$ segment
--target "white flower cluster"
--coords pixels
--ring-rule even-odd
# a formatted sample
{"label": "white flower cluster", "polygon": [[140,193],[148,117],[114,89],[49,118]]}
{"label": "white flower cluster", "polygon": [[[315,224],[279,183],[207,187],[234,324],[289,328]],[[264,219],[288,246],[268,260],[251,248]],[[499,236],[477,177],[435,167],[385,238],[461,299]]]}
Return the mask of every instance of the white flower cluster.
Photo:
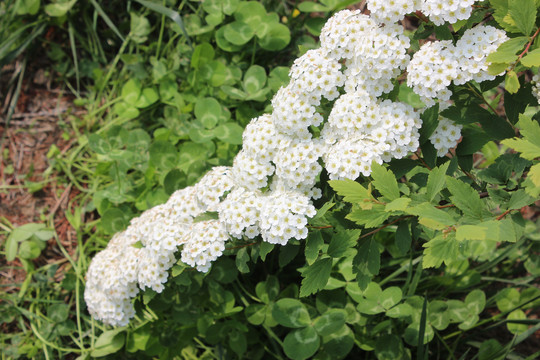
{"label": "white flower cluster", "polygon": [[532,88],[532,92],[533,94],[537,99],[540,105],[540,74],[535,74],[532,79],[532,84],[533,84]]}
{"label": "white flower cluster", "polygon": [[496,77],[487,73],[488,64],[486,60],[487,56],[497,50],[498,46],[508,39],[504,31],[488,26],[480,25],[472,29],[465,31],[464,36],[453,45],[451,41],[442,41],[425,43],[414,55],[407,68],[408,76],[408,85],[412,87],[415,92],[421,96],[423,101],[429,105],[434,104],[434,98],[444,101],[449,100],[452,93],[447,87],[452,83],[459,85],[474,80],[478,82],[492,80]]}
{"label": "white flower cluster", "polygon": [[[148,210],[133,220],[126,230],[114,236],[105,250],[96,255],[88,269],[85,296],[89,311],[95,318],[112,325],[124,325],[135,315],[131,299],[142,289],[149,288],[161,293],[168,276],[168,271],[179,257],[182,262],[204,272],[208,271],[213,261],[222,255],[230,238],[253,238],[260,235],[264,242],[285,245],[292,239],[305,239],[308,233],[307,222],[317,212],[311,200],[321,197],[321,191],[316,186],[323,164],[332,179],[355,179],[361,174],[369,176],[373,162],[381,163],[405,156],[419,147],[420,113],[407,104],[378,98],[393,89],[392,81],[407,68],[412,89],[430,101],[449,99],[448,85],[473,79],[481,81],[487,78],[485,59],[505,38],[504,33],[490,27],[480,26],[467,32],[455,46],[448,42],[436,42],[425,44],[411,61],[408,54],[409,40],[399,25],[393,23],[398,17],[419,7],[432,18],[448,20],[452,15],[470,12],[471,1],[445,1],[449,8],[440,8],[441,1],[427,0],[404,1],[398,0],[380,1],[370,0],[371,17],[356,11],[344,10],[334,15],[325,25],[321,34],[321,48],[309,51],[295,61],[290,72],[290,83],[278,91],[272,100],[273,112],[253,119],[243,132],[243,148],[234,159],[232,167],[214,167],[197,184],[174,193],[166,203]],[[457,142],[460,136],[460,126],[452,124],[448,119],[442,118],[431,139],[441,157]],[[324,98],[335,103],[327,119],[319,107]]]}
{"label": "white flower cluster", "polygon": [[457,143],[461,136],[461,132],[462,126],[454,123],[448,119],[443,117],[439,117],[439,123],[436,129],[429,139],[434,146],[437,151],[437,156],[442,157],[448,153],[449,149],[455,147]]}
{"label": "white flower cluster", "polygon": [[421,12],[428,17],[431,21],[437,25],[442,25],[446,22],[453,24],[460,20],[464,20],[470,17],[475,0],[368,0],[368,8],[371,12],[372,17],[379,22],[387,24],[396,22],[400,20],[407,14],[417,11]]}

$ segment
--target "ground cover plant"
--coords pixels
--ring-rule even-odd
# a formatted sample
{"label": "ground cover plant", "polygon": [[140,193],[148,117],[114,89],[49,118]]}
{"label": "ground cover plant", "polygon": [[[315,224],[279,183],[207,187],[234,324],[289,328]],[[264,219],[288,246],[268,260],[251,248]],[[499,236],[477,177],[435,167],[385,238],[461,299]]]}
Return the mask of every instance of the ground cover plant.
{"label": "ground cover plant", "polygon": [[[479,2],[401,1],[267,3],[239,1],[139,1],[119,3],[106,10],[99,3],[19,1],[4,5],[5,28],[19,29],[3,39],[3,65],[22,57],[7,86],[16,104],[33,43],[51,25],[59,38],[48,43],[48,55],[83,111],[62,121],[65,134],[76,138],[69,147],[50,146],[44,179],[22,178],[25,189],[46,192],[49,174],[55,174],[57,183],[75,191],[63,215],[75,231],[73,247],[63,244],[53,215],[19,227],[3,219],[5,260],[19,263],[25,279],[2,294],[3,343],[9,358],[103,357],[116,358],[365,358],[388,359],[424,358],[533,359],[539,355],[537,309],[540,302],[538,283],[538,209],[540,158],[537,87],[538,48],[537,1],[492,0]],[[62,259],[41,265],[50,248],[61,250]],[[78,18],[89,24],[82,33],[73,29]],[[15,110],[7,107],[5,129]]]}

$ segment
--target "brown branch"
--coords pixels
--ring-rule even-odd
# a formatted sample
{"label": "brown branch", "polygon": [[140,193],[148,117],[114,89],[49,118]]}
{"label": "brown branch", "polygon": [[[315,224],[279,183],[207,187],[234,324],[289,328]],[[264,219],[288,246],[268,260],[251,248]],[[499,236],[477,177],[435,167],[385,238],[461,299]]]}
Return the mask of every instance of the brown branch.
{"label": "brown branch", "polygon": [[389,223],[382,226],[372,231],[362,235],[359,238],[359,240],[365,238],[378,232],[387,227],[396,223],[401,220],[405,219],[406,218],[413,217],[413,215],[407,215],[398,218]]}

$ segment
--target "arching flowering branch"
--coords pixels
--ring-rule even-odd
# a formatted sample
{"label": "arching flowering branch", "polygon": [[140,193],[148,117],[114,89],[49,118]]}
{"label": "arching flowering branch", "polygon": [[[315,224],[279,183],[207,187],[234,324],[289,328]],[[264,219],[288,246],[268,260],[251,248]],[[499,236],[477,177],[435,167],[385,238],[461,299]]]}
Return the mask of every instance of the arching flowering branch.
{"label": "arching flowering branch", "polygon": [[[411,44],[402,27],[395,23],[406,14],[420,10],[436,24],[469,18],[473,1],[373,1],[368,2],[371,16],[355,11],[344,10],[331,17],[321,31],[321,48],[309,51],[294,62],[290,72],[290,83],[278,91],[272,100],[273,112],[253,119],[243,132],[243,148],[234,160],[232,167],[215,167],[195,185],[175,192],[165,204],[154,207],[133,220],[127,229],[113,237],[106,249],[96,255],[88,270],[85,297],[90,312],[95,318],[112,325],[126,325],[135,314],[131,300],[141,289],[150,288],[160,293],[179,252],[181,261],[205,273],[226,248],[225,244],[231,238],[253,238],[259,236],[268,243],[284,245],[291,239],[306,239],[308,232],[308,220],[317,212],[311,200],[321,197],[321,190],[316,187],[318,177],[324,166],[331,179],[354,179],[371,174],[371,164],[402,158],[419,147],[420,112],[408,104],[379,98],[393,89],[393,81],[408,71],[408,83],[428,106],[442,101],[439,107],[444,107],[451,94],[447,87],[452,83],[461,84],[471,80],[482,81],[493,78],[487,71],[486,57],[506,39],[504,32],[488,26],[480,26],[468,31],[455,45],[447,41],[426,43],[411,59],[407,52]],[[460,139],[460,126],[442,118],[430,139],[441,157]],[[334,103],[328,119],[323,118],[319,110],[323,98]],[[217,213],[217,218],[197,221],[198,217],[207,212]],[[320,135],[315,137],[311,127],[319,127]]]}

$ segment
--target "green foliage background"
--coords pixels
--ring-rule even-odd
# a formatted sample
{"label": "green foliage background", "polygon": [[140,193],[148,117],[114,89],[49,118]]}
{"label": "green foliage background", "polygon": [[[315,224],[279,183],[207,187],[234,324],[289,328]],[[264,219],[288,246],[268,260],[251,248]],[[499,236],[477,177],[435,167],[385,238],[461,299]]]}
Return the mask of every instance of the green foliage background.
{"label": "green foliage background", "polygon": [[[523,353],[540,324],[532,315],[540,304],[538,222],[524,219],[519,209],[533,204],[540,194],[540,130],[537,101],[531,94],[530,73],[540,67],[538,1],[493,0],[480,2],[470,20],[457,23],[451,30],[421,22],[417,30],[410,32],[414,50],[433,33],[440,39],[455,40],[480,21],[507,30],[511,39],[490,57],[494,74],[508,68],[507,75],[490,82],[452,87],[454,105],[440,113],[436,106],[423,113],[421,148],[414,156],[373,168],[372,176],[354,181],[329,181],[324,171],[320,178],[323,198],[317,201],[318,214],[311,220],[308,240],[277,247],[261,241],[234,240],[207,275],[177,264],[173,267],[166,290],[161,295],[148,290],[136,299],[137,318],[127,327],[111,329],[89,318],[83,301],[84,275],[93,254],[105,247],[112,234],[125,228],[133,216],[164,201],[177,189],[193,184],[212,166],[230,165],[241,144],[242,129],[254,117],[271,110],[268,99],[288,80],[288,68],[294,59],[317,44],[315,38],[329,15],[354,1],[291,2],[138,0],[125,2],[16,0],[0,4],[0,65],[22,58],[25,64],[45,51],[57,78],[77,96],[76,104],[85,107],[86,114],[63,125],[77,137],[77,146],[64,155],[54,145],[49,152],[51,170],[63,174],[61,179],[82,191],[67,219],[78,232],[78,255],[72,258],[57,240],[71,267],[60,284],[51,281],[58,265],[33,266],[48,239],[57,235],[43,223],[7,230],[4,246],[6,260],[20,259],[28,275],[17,293],[1,293],[0,321],[11,330],[1,334],[5,358],[91,358],[181,359],[346,358],[400,359],[417,358],[534,359],[540,352]],[[463,139],[449,157],[439,158],[428,140],[442,115],[463,125]],[[424,107],[406,85],[398,83],[388,98]],[[98,213],[97,221],[83,223],[84,213]],[[45,42],[45,30],[53,27],[58,36]]]}

